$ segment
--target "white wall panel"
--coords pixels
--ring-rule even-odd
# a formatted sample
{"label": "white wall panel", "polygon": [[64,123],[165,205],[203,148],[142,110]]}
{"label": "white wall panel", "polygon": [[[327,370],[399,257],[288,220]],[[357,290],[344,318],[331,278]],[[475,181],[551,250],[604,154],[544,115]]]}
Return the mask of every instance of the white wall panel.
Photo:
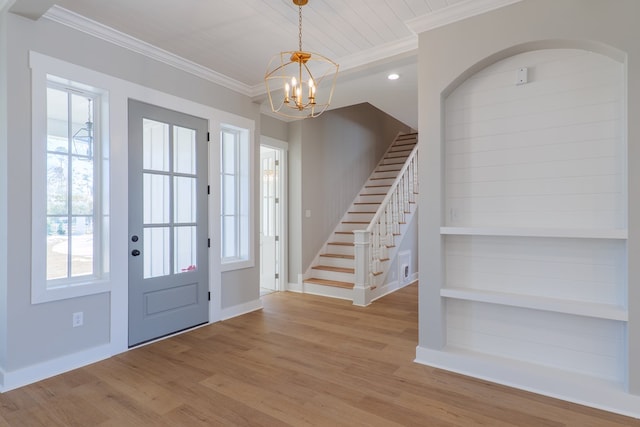
{"label": "white wall panel", "polygon": [[618,381],[623,378],[624,326],[622,322],[538,311],[484,303],[449,300],[447,304],[447,345],[454,347],[504,358],[509,358],[536,364]]}
{"label": "white wall panel", "polygon": [[504,237],[482,236],[448,236],[445,245],[447,287],[474,289],[587,302],[624,306],[626,291],[625,263],[625,241],[583,239]]}
{"label": "white wall panel", "polygon": [[[623,120],[623,70],[621,64],[605,56],[579,50],[549,49],[520,54],[502,61],[480,72],[459,86],[445,101],[445,201],[447,225],[481,226],[490,225],[538,227],[624,228],[625,172],[623,164],[624,141],[620,131]],[[529,83],[522,85],[515,85],[518,67],[528,67]]]}

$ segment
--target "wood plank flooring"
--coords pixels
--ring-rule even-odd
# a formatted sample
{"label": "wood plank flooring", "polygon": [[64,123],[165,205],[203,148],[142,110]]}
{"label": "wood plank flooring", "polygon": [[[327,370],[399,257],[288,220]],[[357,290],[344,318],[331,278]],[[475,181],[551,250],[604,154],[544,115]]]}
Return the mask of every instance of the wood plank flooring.
{"label": "wood plank flooring", "polygon": [[640,421],[474,379],[413,363],[417,341],[417,288],[414,284],[382,299],[367,308],[356,307],[347,301],[289,293],[275,293],[264,297],[264,310],[197,329],[190,332],[133,350],[96,364],[0,395],[0,426],[353,426],[640,426]]}

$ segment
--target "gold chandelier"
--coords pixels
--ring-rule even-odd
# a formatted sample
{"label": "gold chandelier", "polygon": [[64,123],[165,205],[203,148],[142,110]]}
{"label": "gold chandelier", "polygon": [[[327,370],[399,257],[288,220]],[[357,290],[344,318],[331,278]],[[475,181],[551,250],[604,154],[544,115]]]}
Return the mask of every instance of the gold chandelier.
{"label": "gold chandelier", "polygon": [[329,107],[335,86],[339,65],[331,60],[321,55],[302,50],[302,6],[307,4],[309,0],[292,0],[294,4],[298,6],[299,16],[299,41],[298,50],[282,52],[274,56],[269,63],[265,76],[265,84],[272,111],[277,114],[289,118],[298,118],[317,117]]}

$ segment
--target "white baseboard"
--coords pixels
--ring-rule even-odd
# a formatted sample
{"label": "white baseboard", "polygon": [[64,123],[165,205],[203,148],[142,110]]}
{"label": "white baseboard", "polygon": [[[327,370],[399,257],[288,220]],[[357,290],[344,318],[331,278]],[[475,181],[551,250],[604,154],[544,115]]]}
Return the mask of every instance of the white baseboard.
{"label": "white baseboard", "polygon": [[5,392],[73,370],[108,358],[112,356],[111,348],[111,344],[106,344],[34,365],[7,372],[3,370],[0,392]]}
{"label": "white baseboard", "polygon": [[261,310],[263,307],[262,303],[260,299],[256,300],[226,308],[221,309],[221,320],[225,320],[245,314],[258,310]]}
{"label": "white baseboard", "polygon": [[440,351],[417,346],[415,362],[508,386],[575,403],[640,419],[640,396],[627,393],[623,384],[612,381],[519,361],[452,348],[447,348]]}

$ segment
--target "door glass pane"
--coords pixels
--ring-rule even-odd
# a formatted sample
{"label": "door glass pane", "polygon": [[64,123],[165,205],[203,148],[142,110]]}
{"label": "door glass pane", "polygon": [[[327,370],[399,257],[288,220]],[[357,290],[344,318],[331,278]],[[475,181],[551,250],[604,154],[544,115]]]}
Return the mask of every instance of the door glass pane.
{"label": "door glass pane", "polygon": [[196,178],[182,177],[174,177],[174,222],[179,223],[192,223],[196,222]]}
{"label": "door glass pane", "polygon": [[72,221],[71,246],[71,276],[78,276],[89,275],[93,274],[93,256],[94,252],[93,239],[93,225],[91,216],[73,217]]}
{"label": "door glass pane", "polygon": [[175,272],[179,273],[196,270],[196,260],[197,256],[196,241],[196,233],[197,227],[193,226],[188,226],[184,227],[174,227],[175,265]]}
{"label": "door glass pane", "polygon": [[195,130],[174,126],[174,171],[178,173],[195,174],[196,172],[195,152],[196,148],[196,134]]}
{"label": "door glass pane", "polygon": [[167,124],[147,119],[143,119],[143,169],[169,172],[169,125]]}
{"label": "door glass pane", "polygon": [[143,252],[144,264],[144,278],[164,276],[170,274],[170,227],[144,228],[144,248]]}
{"label": "door glass pane", "polygon": [[143,173],[143,218],[144,224],[165,224],[169,223],[170,217],[170,181],[168,176],[147,173]]}

